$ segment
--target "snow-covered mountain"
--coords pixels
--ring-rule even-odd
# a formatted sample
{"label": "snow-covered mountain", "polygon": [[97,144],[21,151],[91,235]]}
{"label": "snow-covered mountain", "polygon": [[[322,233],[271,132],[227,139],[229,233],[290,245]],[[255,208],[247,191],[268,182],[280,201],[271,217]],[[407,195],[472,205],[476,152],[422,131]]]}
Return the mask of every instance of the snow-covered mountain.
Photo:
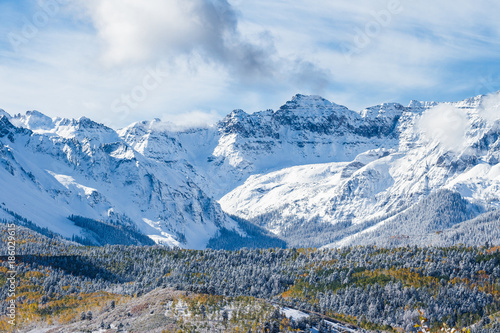
{"label": "snow-covered mountain", "polygon": [[[344,238],[368,228],[377,229],[390,217],[403,212],[436,191],[447,189],[459,194],[474,207],[474,214],[500,208],[500,153],[499,94],[491,96],[481,96],[456,103],[424,103],[412,101],[407,108],[397,104],[386,104],[366,109],[359,113],[325,103],[318,116],[318,98],[298,96],[275,113],[291,114],[283,124],[289,131],[279,139],[294,150],[282,152],[284,156],[293,156],[299,165],[292,166],[278,154],[269,154],[273,164],[283,163],[284,168],[268,172],[261,169],[249,177],[244,183],[222,197],[219,202],[225,211],[256,223],[284,237],[293,245],[320,245],[344,239],[340,244],[357,244],[361,242],[347,242]],[[234,140],[244,147],[244,141],[261,142],[255,135],[246,141],[248,130],[242,130]],[[251,163],[266,155],[246,152],[250,157],[243,160]],[[301,113],[311,107],[319,122],[315,123],[308,116]],[[244,123],[256,123],[260,115],[254,113]],[[319,147],[324,148],[320,154],[313,153]],[[389,229],[383,236],[394,236]],[[296,140],[301,134],[306,140]],[[364,238],[362,243],[368,243],[369,239]],[[335,119],[332,123],[325,119]]]}
{"label": "snow-covered mountain", "polygon": [[[136,151],[120,137],[116,131],[85,118],[76,120],[62,119],[52,119],[38,112],[34,111],[13,117],[2,115],[0,119],[0,182],[2,190],[0,199],[4,216],[16,214],[40,226],[67,237],[92,237],[88,230],[84,230],[68,218],[72,215],[88,218],[114,225],[126,226],[145,234],[158,243],[191,248],[203,248],[223,228],[245,236],[245,232],[240,229],[237,223],[225,214],[215,200],[205,194],[187,175],[183,166],[178,168],[166,162],[161,163],[143,151]],[[175,141],[161,146],[166,151],[175,149]]]}
{"label": "snow-covered mountain", "polygon": [[489,96],[480,96],[456,103],[413,102],[407,107],[393,103],[380,105],[356,112],[316,96],[296,95],[278,110],[268,110],[251,114],[236,109],[213,127],[181,130],[159,120],[139,122],[117,131],[86,118],[74,119],[50,118],[34,110],[14,117],[0,110],[0,205],[0,217],[7,220],[20,217],[67,237],[86,237],[91,241],[101,229],[92,228],[71,216],[78,216],[143,233],[158,243],[189,248],[203,248],[208,245],[233,243],[233,247],[243,240],[253,239],[254,244],[278,244],[266,232],[245,222],[250,221],[285,239],[291,246],[365,244],[377,229],[378,244],[409,230],[384,227],[395,223],[417,225],[404,216],[414,207],[427,207],[426,198],[434,198],[432,202],[459,206],[461,213],[441,223],[427,222],[433,227],[425,232],[441,231],[487,212],[500,208],[500,128],[499,93]]}

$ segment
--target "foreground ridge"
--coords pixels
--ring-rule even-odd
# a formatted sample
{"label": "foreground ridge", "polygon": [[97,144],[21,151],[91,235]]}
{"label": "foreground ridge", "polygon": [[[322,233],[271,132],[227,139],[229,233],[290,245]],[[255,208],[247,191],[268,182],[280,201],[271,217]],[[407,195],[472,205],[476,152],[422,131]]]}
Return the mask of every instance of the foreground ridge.
{"label": "foreground ridge", "polygon": [[[411,332],[423,310],[431,328],[446,324],[450,326],[474,327],[474,332],[491,333],[498,329],[500,320],[497,316],[500,306],[498,286],[500,282],[500,253],[498,248],[434,247],[404,247],[392,249],[372,247],[349,247],[337,250],[319,249],[243,249],[238,251],[169,249],[159,246],[150,247],[126,246],[87,247],[64,244],[21,227],[19,236],[30,241],[20,244],[17,267],[18,295],[23,302],[17,302],[18,325],[23,331],[52,326],[55,333],[65,329],[74,332],[110,327],[133,331],[159,332],[175,328],[187,332],[193,329],[208,333],[213,327],[235,332],[239,330],[256,332],[268,328],[283,332],[310,327],[353,331],[374,330]],[[0,257],[1,269],[6,270],[9,264],[5,257]],[[0,318],[0,327],[7,327],[5,316]],[[6,289],[2,289],[2,299],[9,300]],[[1,302],[4,309],[8,302]]]}

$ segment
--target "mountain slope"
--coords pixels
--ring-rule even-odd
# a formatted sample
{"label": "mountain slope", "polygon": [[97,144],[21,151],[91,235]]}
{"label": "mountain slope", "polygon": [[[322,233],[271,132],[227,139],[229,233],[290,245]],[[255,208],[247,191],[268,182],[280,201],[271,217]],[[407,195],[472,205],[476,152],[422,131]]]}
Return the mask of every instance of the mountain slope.
{"label": "mountain slope", "polygon": [[354,117],[355,125],[330,124],[330,142],[336,140],[335,133],[340,130],[344,155],[327,156],[329,163],[317,164],[318,160],[313,156],[303,165],[288,167],[277,171],[263,172],[250,176],[245,182],[220,199],[221,207],[231,214],[247,219],[284,237],[294,246],[320,246],[349,235],[364,230],[416,204],[423,198],[443,189],[448,189],[458,193],[469,202],[480,206],[485,210],[500,208],[500,177],[499,151],[500,137],[499,114],[494,118],[488,116],[488,97],[480,96],[457,103],[421,103],[413,101],[408,108],[388,104],[364,110],[358,118]]}
{"label": "mountain slope", "polygon": [[[283,242],[267,233],[283,238],[292,246],[317,246],[340,244],[372,230],[384,231],[380,240],[393,236],[400,226],[389,229],[382,227],[403,214],[418,208],[423,201],[447,192],[452,197],[472,208],[462,215],[453,216],[443,230],[453,229],[455,224],[500,208],[500,131],[499,94],[471,98],[457,103],[411,102],[408,107],[393,103],[387,103],[356,112],[317,96],[296,95],[276,111],[270,110],[249,114],[241,110],[234,110],[213,127],[178,130],[171,124],[158,120],[138,122],[117,131],[84,117],[77,119],[50,118],[36,111],[12,117],[3,110],[0,115],[0,203],[8,219],[14,219],[16,214],[65,237],[90,237],[88,241],[100,243],[99,236],[67,219],[73,214],[96,222],[85,224],[99,231],[114,226],[128,228],[126,233],[141,232],[160,244],[191,248],[256,246],[284,246]],[[410,227],[408,220],[400,220],[401,228]]]}
{"label": "mountain slope", "polygon": [[216,236],[221,228],[232,230],[244,236],[237,224],[220,209],[219,205],[183,174],[175,169],[151,160],[133,149],[121,139],[115,131],[85,118],[77,120],[57,119],[53,120],[37,112],[29,112],[25,115],[12,118],[12,124],[5,115],[0,118],[0,141],[2,145],[0,157],[0,180],[3,191],[0,201],[8,209],[65,237],[85,236],[83,230],[67,219],[71,215],[78,215],[88,218],[136,228],[160,244],[193,248],[204,248],[210,239]]}
{"label": "mountain slope", "polygon": [[330,247],[353,245],[374,245],[383,246],[422,245],[440,245],[441,235],[444,231],[460,225],[462,222],[467,221],[475,217],[481,212],[481,208],[475,205],[470,204],[457,193],[449,190],[441,190],[433,193],[427,197],[422,198],[419,202],[404,211],[377,224],[361,232],[330,245]]}

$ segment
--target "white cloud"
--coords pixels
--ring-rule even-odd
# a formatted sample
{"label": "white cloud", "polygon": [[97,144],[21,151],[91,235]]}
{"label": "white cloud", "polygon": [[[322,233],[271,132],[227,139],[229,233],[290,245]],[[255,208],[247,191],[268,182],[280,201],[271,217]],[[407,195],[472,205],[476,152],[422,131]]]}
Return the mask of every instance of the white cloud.
{"label": "white cloud", "polygon": [[104,63],[111,66],[153,62],[165,59],[174,60],[180,57],[200,56],[208,63],[215,63],[237,76],[237,80],[248,80],[274,77],[281,70],[279,58],[274,47],[272,37],[263,30],[250,41],[239,32],[236,10],[225,0],[150,0],[146,1],[136,0],[74,0],[85,7],[93,23],[102,42]]}
{"label": "white cloud", "polygon": [[215,124],[222,119],[223,115],[214,110],[210,111],[195,110],[193,111],[181,114],[174,114],[166,115],[161,119],[166,122],[173,123],[174,125],[172,129],[177,130],[189,128],[209,127]]}
{"label": "white cloud", "polygon": [[496,121],[500,120],[500,92],[497,92],[484,97],[479,110],[481,117],[482,117],[491,124],[495,123]]}
{"label": "white cloud", "polygon": [[[418,1],[400,0],[402,11],[394,15],[348,63],[340,45],[352,45],[357,32],[376,19],[373,13],[389,9],[389,0],[361,0],[353,2],[320,0],[314,2],[274,0],[270,1],[211,0],[54,0],[61,4],[61,8],[18,53],[12,55],[11,46],[0,43],[0,106],[13,113],[35,108],[54,116],[87,116],[116,127],[124,126],[134,121],[154,118],[164,114],[180,114],[197,110],[216,110],[222,115],[237,107],[249,112],[278,107],[296,93],[319,94],[335,102],[359,110],[367,106],[390,101],[407,103],[410,99],[452,101],[499,89],[498,79],[480,87],[481,77],[497,77],[500,73],[498,58],[500,51],[500,22],[496,16],[500,9],[500,1],[482,0],[480,6],[476,2],[443,0],[438,7],[428,0]],[[148,96],[125,114],[114,114],[112,102],[142,84],[148,69],[162,61],[170,63],[169,73],[155,90],[148,91]],[[5,12],[0,12],[0,19],[10,23],[0,27],[4,36],[10,31],[23,31],[21,16],[32,17],[32,12]],[[40,11],[33,1],[31,11]]]}
{"label": "white cloud", "polygon": [[[450,100],[470,97],[475,93],[476,81],[486,72],[500,72],[498,66],[481,67],[482,73],[468,71],[469,66],[497,58],[500,51],[500,22],[496,17],[500,7],[500,2],[490,0],[482,1],[480,6],[477,2],[444,0],[437,6],[430,0],[415,1],[403,0],[361,0],[353,2],[320,0],[310,3],[299,1],[274,1],[257,0],[253,1],[235,1],[243,16],[240,20],[242,29],[255,30],[264,25],[274,35],[276,47],[283,55],[290,54],[309,60],[321,68],[330,69],[333,84],[326,90],[334,96],[336,101],[358,109],[373,103],[385,102],[389,100],[406,103],[410,99]],[[369,37],[368,43],[362,47],[347,61],[343,46],[356,48],[355,42],[361,33],[366,35],[366,27],[376,26],[378,22],[376,13],[387,12],[394,2],[399,2],[401,9],[391,16],[388,24],[378,24],[378,32]],[[352,98],[338,101],[336,95],[351,93]],[[449,85],[451,79],[455,84]]]}
{"label": "white cloud", "polygon": [[440,104],[424,112],[418,122],[418,126],[428,140],[438,142],[443,148],[454,151],[461,151],[465,146],[466,133],[470,126],[467,117],[465,110],[456,108],[448,104]]}
{"label": "white cloud", "polygon": [[190,53],[196,50],[206,52],[209,56],[223,57],[227,46],[226,38],[230,39],[236,37],[236,20],[234,12],[228,3],[224,1],[213,2],[209,1],[195,0],[182,1],[178,0],[151,0],[147,1],[131,0],[109,0],[97,1],[83,1],[105,47],[104,59],[111,64],[120,64],[132,61],[156,60],[159,54],[165,54]]}

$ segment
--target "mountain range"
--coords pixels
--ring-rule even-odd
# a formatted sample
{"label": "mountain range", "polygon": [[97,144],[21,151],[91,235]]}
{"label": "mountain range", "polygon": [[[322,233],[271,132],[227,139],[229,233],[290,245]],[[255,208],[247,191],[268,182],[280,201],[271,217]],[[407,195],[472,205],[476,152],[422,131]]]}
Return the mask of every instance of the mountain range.
{"label": "mountain range", "polygon": [[138,122],[117,131],[85,117],[78,119],[51,118],[35,110],[13,116],[0,109],[0,219],[5,222],[14,221],[41,233],[90,245],[121,244],[150,245],[154,243],[192,249],[211,248],[337,246],[368,244],[381,246],[479,244],[500,243],[500,93],[449,103],[411,101],[408,106],[390,102],[357,112],[317,96],[296,95],[277,110],[268,110],[250,114],[236,109],[212,127],[180,129],[167,122],[157,120]]}

